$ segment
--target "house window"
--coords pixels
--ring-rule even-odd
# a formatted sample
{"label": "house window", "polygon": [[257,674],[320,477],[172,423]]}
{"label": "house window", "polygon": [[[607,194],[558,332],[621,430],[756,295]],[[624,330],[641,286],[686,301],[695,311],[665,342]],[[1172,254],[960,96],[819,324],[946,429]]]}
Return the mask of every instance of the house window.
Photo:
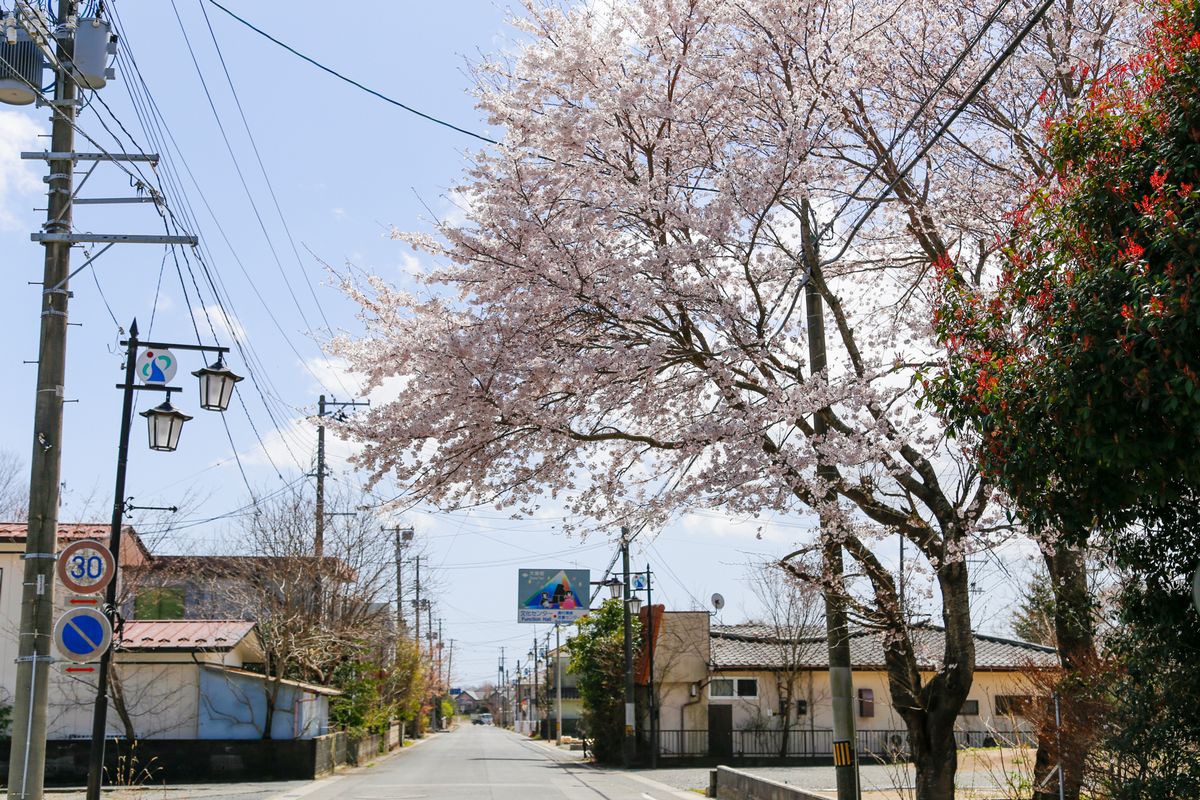
{"label": "house window", "polygon": [[135,601],[135,618],[141,620],[161,620],[184,619],[184,589],[180,587],[147,587],[138,590]]}
{"label": "house window", "polygon": [[796,701],[796,712],[797,716],[805,716],[808,712],[808,701],[803,699]]}
{"label": "house window", "polygon": [[995,710],[997,715],[1004,715],[1023,716],[1027,714],[1029,709],[1032,704],[1032,697],[1024,695],[997,695],[995,698]]}
{"label": "house window", "polygon": [[979,716],[979,700],[965,700],[960,711],[960,716]]}
{"label": "house window", "polygon": [[712,680],[709,685],[709,692],[710,698],[727,698],[758,699],[758,681],[754,678],[718,678]]}
{"label": "house window", "polygon": [[858,697],[859,717],[875,717],[875,706],[873,689],[859,689],[857,693]]}

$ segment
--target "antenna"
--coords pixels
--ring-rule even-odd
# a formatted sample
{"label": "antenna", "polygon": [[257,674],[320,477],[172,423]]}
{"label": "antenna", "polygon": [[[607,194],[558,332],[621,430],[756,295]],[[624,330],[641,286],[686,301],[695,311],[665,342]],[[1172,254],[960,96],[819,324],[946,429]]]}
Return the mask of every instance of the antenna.
{"label": "antenna", "polygon": [[711,604],[716,611],[721,611],[725,604],[725,598],[719,593],[714,593],[711,597]]}

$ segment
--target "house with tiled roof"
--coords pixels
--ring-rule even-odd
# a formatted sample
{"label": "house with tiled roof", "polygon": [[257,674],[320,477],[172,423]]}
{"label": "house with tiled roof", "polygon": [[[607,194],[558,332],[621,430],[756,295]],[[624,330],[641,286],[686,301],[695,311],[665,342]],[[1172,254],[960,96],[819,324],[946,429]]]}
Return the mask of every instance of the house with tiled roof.
{"label": "house with tiled roof", "polygon": [[[123,623],[115,632],[113,655],[114,693],[108,716],[108,734],[119,737],[132,733],[136,739],[261,739],[269,715],[272,739],[312,738],[329,732],[329,700],[339,691],[291,680],[268,682],[260,669],[265,656],[254,619],[182,617],[161,593],[141,597],[138,576],[154,571],[156,560],[132,526],[122,529],[118,595],[125,610]],[[27,529],[25,523],[0,523],[0,702],[10,702],[14,693],[23,561]],[[62,667],[50,670],[48,738],[60,740],[90,737],[96,673],[87,671],[87,665],[77,665],[69,675]],[[110,541],[108,524],[59,523],[59,548],[78,540]],[[56,618],[67,609],[70,597],[60,584],[55,591]],[[204,557],[192,557],[186,564],[193,571],[205,569]],[[207,568],[223,570],[226,559],[212,558]],[[274,696],[274,713],[267,715],[267,696]]]}
{"label": "house with tiled roof", "polygon": [[[658,606],[655,622],[655,668],[653,682],[658,699],[659,749],[661,754],[763,757],[777,755],[826,755],[832,752],[832,714],[827,643],[824,628],[805,628],[788,637],[769,624],[713,625],[707,612],[665,612]],[[1058,665],[1055,649],[1010,638],[975,634],[976,665],[974,683],[958,720],[958,738],[963,747],[1032,742],[1032,728],[1022,715],[1037,693],[1032,676]],[[850,633],[855,719],[859,752],[882,754],[904,753],[908,745],[904,722],[891,704],[884,653],[885,635],[876,629],[854,628]],[[917,626],[911,632],[921,671],[932,677],[944,648],[944,630],[932,625]],[[782,736],[785,685],[792,684],[787,743]],[[643,693],[649,691],[650,679],[644,660],[637,674]],[[647,609],[642,609],[644,632]]]}

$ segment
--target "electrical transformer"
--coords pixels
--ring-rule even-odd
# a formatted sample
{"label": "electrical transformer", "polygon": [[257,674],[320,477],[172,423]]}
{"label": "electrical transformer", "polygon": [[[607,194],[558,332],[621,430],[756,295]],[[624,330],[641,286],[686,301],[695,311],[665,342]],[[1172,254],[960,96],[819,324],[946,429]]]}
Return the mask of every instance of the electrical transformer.
{"label": "electrical transformer", "polygon": [[32,40],[27,32],[18,27],[14,30],[10,27],[0,39],[0,102],[13,105],[26,105],[34,102],[42,84],[42,75],[45,64],[44,57],[40,49]]}
{"label": "electrical transformer", "polygon": [[114,70],[108,67],[109,57],[116,54],[116,41],[108,21],[97,18],[80,18],[74,36],[73,67],[72,71],[74,79],[82,87],[93,89],[104,88],[108,79],[114,78]]}

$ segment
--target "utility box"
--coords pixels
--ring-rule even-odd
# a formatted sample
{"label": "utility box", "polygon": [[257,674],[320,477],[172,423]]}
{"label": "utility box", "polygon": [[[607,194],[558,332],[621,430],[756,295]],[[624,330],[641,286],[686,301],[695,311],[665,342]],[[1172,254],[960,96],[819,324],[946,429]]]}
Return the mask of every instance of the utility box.
{"label": "utility box", "polygon": [[8,36],[0,37],[0,102],[13,105],[27,105],[34,102],[41,87],[45,60],[42,52],[24,29],[17,28],[15,32],[15,42],[10,43]]}
{"label": "utility box", "polygon": [[111,25],[108,21],[93,17],[79,19],[74,38],[73,67],[72,73],[75,80],[80,86],[94,90],[103,88],[109,79],[115,78],[115,71],[108,66],[110,56],[116,55],[116,39],[111,30]]}

